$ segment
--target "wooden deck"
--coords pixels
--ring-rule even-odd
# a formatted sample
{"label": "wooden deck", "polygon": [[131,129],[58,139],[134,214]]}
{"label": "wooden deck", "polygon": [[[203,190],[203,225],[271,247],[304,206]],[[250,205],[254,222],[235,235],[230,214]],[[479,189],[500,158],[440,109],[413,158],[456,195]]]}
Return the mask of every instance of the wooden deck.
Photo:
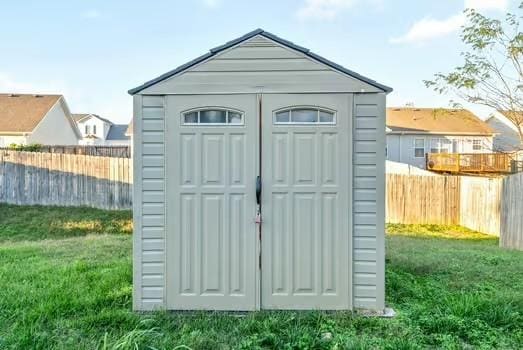
{"label": "wooden deck", "polygon": [[452,173],[511,173],[512,169],[511,165],[512,159],[510,154],[504,153],[430,153],[426,155],[426,168],[432,171]]}

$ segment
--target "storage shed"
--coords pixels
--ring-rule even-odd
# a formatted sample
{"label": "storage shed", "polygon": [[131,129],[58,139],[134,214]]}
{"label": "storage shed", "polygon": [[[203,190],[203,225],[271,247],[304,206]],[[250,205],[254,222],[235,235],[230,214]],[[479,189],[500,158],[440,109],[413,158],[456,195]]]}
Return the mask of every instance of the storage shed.
{"label": "storage shed", "polygon": [[263,30],[258,29],[212,50],[208,53],[130,91],[134,98],[134,309],[211,310],[306,309],[347,310],[358,308],[384,310],[384,216],[385,98],[391,89]]}

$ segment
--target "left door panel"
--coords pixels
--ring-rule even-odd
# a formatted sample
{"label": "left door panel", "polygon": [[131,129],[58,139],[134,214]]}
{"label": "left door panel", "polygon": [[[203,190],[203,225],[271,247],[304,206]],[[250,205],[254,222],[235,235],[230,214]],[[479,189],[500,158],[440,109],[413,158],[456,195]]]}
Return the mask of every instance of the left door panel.
{"label": "left door panel", "polygon": [[167,97],[166,157],[167,171],[166,177],[167,195],[167,259],[166,272],[167,308],[177,310],[252,310],[256,309],[257,251],[255,216],[256,212],[255,181],[257,170],[258,149],[257,134],[257,95],[186,95]]}

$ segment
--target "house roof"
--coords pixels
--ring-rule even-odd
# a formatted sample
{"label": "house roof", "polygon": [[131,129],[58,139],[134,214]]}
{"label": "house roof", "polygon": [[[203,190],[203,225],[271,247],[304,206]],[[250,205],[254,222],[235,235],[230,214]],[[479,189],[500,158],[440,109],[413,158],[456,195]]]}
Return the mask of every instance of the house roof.
{"label": "house roof", "polygon": [[124,124],[112,124],[107,135],[106,140],[129,140],[129,136],[126,135],[126,131],[128,127],[128,125]]}
{"label": "house roof", "polygon": [[28,133],[32,132],[35,128],[62,96],[60,95],[44,95],[22,94],[0,94],[0,132]]}
{"label": "house roof", "polygon": [[518,131],[516,126],[504,117],[504,116],[500,114],[498,115],[493,115],[485,121],[495,130],[496,134],[493,145],[496,151],[511,152],[521,150],[523,150],[523,145],[521,142]]}
{"label": "house roof", "polygon": [[[498,114],[499,112],[503,117],[504,121],[506,121],[510,127],[513,127],[516,131],[517,129],[513,121],[515,121],[519,123],[519,125],[523,124],[523,111],[509,110],[498,110]],[[502,118],[497,118],[500,119]]]}
{"label": "house roof", "polygon": [[312,52],[308,49],[295,44],[279,37],[262,29],[257,29],[238,38],[212,49],[207,53],[172,70],[135,88],[128,91],[129,94],[133,95],[143,90],[190,68],[230,48],[259,35],[274,41],[279,44],[300,52],[308,57],[320,62],[328,66],[337,71],[341,72],[361,81],[363,81],[387,93],[391,92],[392,88],[386,86],[346,68]]}
{"label": "house roof", "polygon": [[386,124],[392,133],[398,132],[403,133],[426,133],[449,134],[478,135],[491,135],[496,132],[486,123],[480,119],[471,112],[465,109],[422,108],[408,108],[403,107],[399,108],[387,108],[387,119]]}
{"label": "house roof", "polygon": [[73,114],[71,115],[74,121],[77,123],[81,120],[85,118],[90,115],[92,114],[87,114],[83,113],[81,114]]}
{"label": "house roof", "polygon": [[91,116],[99,119],[111,125],[113,124],[111,121],[105,118],[103,118],[96,114],[90,113],[82,113],[78,114],[72,114],[73,120],[77,123],[86,118]]}

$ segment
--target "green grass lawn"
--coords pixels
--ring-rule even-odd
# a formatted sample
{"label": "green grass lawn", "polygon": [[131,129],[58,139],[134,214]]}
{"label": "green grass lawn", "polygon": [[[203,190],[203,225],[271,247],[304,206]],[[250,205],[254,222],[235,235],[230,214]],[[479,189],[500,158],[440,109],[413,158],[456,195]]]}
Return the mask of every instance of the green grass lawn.
{"label": "green grass lawn", "polygon": [[242,315],[218,313],[175,313],[163,312],[142,314],[131,312],[131,212],[111,212],[81,208],[20,207],[0,205],[0,349],[146,349],[150,347],[160,349],[357,349],[376,348],[399,349],[434,348],[520,348],[523,343],[523,253],[498,249],[497,239],[457,227],[389,225],[387,243],[387,303],[399,313],[395,319],[366,318],[347,312],[261,312]]}

